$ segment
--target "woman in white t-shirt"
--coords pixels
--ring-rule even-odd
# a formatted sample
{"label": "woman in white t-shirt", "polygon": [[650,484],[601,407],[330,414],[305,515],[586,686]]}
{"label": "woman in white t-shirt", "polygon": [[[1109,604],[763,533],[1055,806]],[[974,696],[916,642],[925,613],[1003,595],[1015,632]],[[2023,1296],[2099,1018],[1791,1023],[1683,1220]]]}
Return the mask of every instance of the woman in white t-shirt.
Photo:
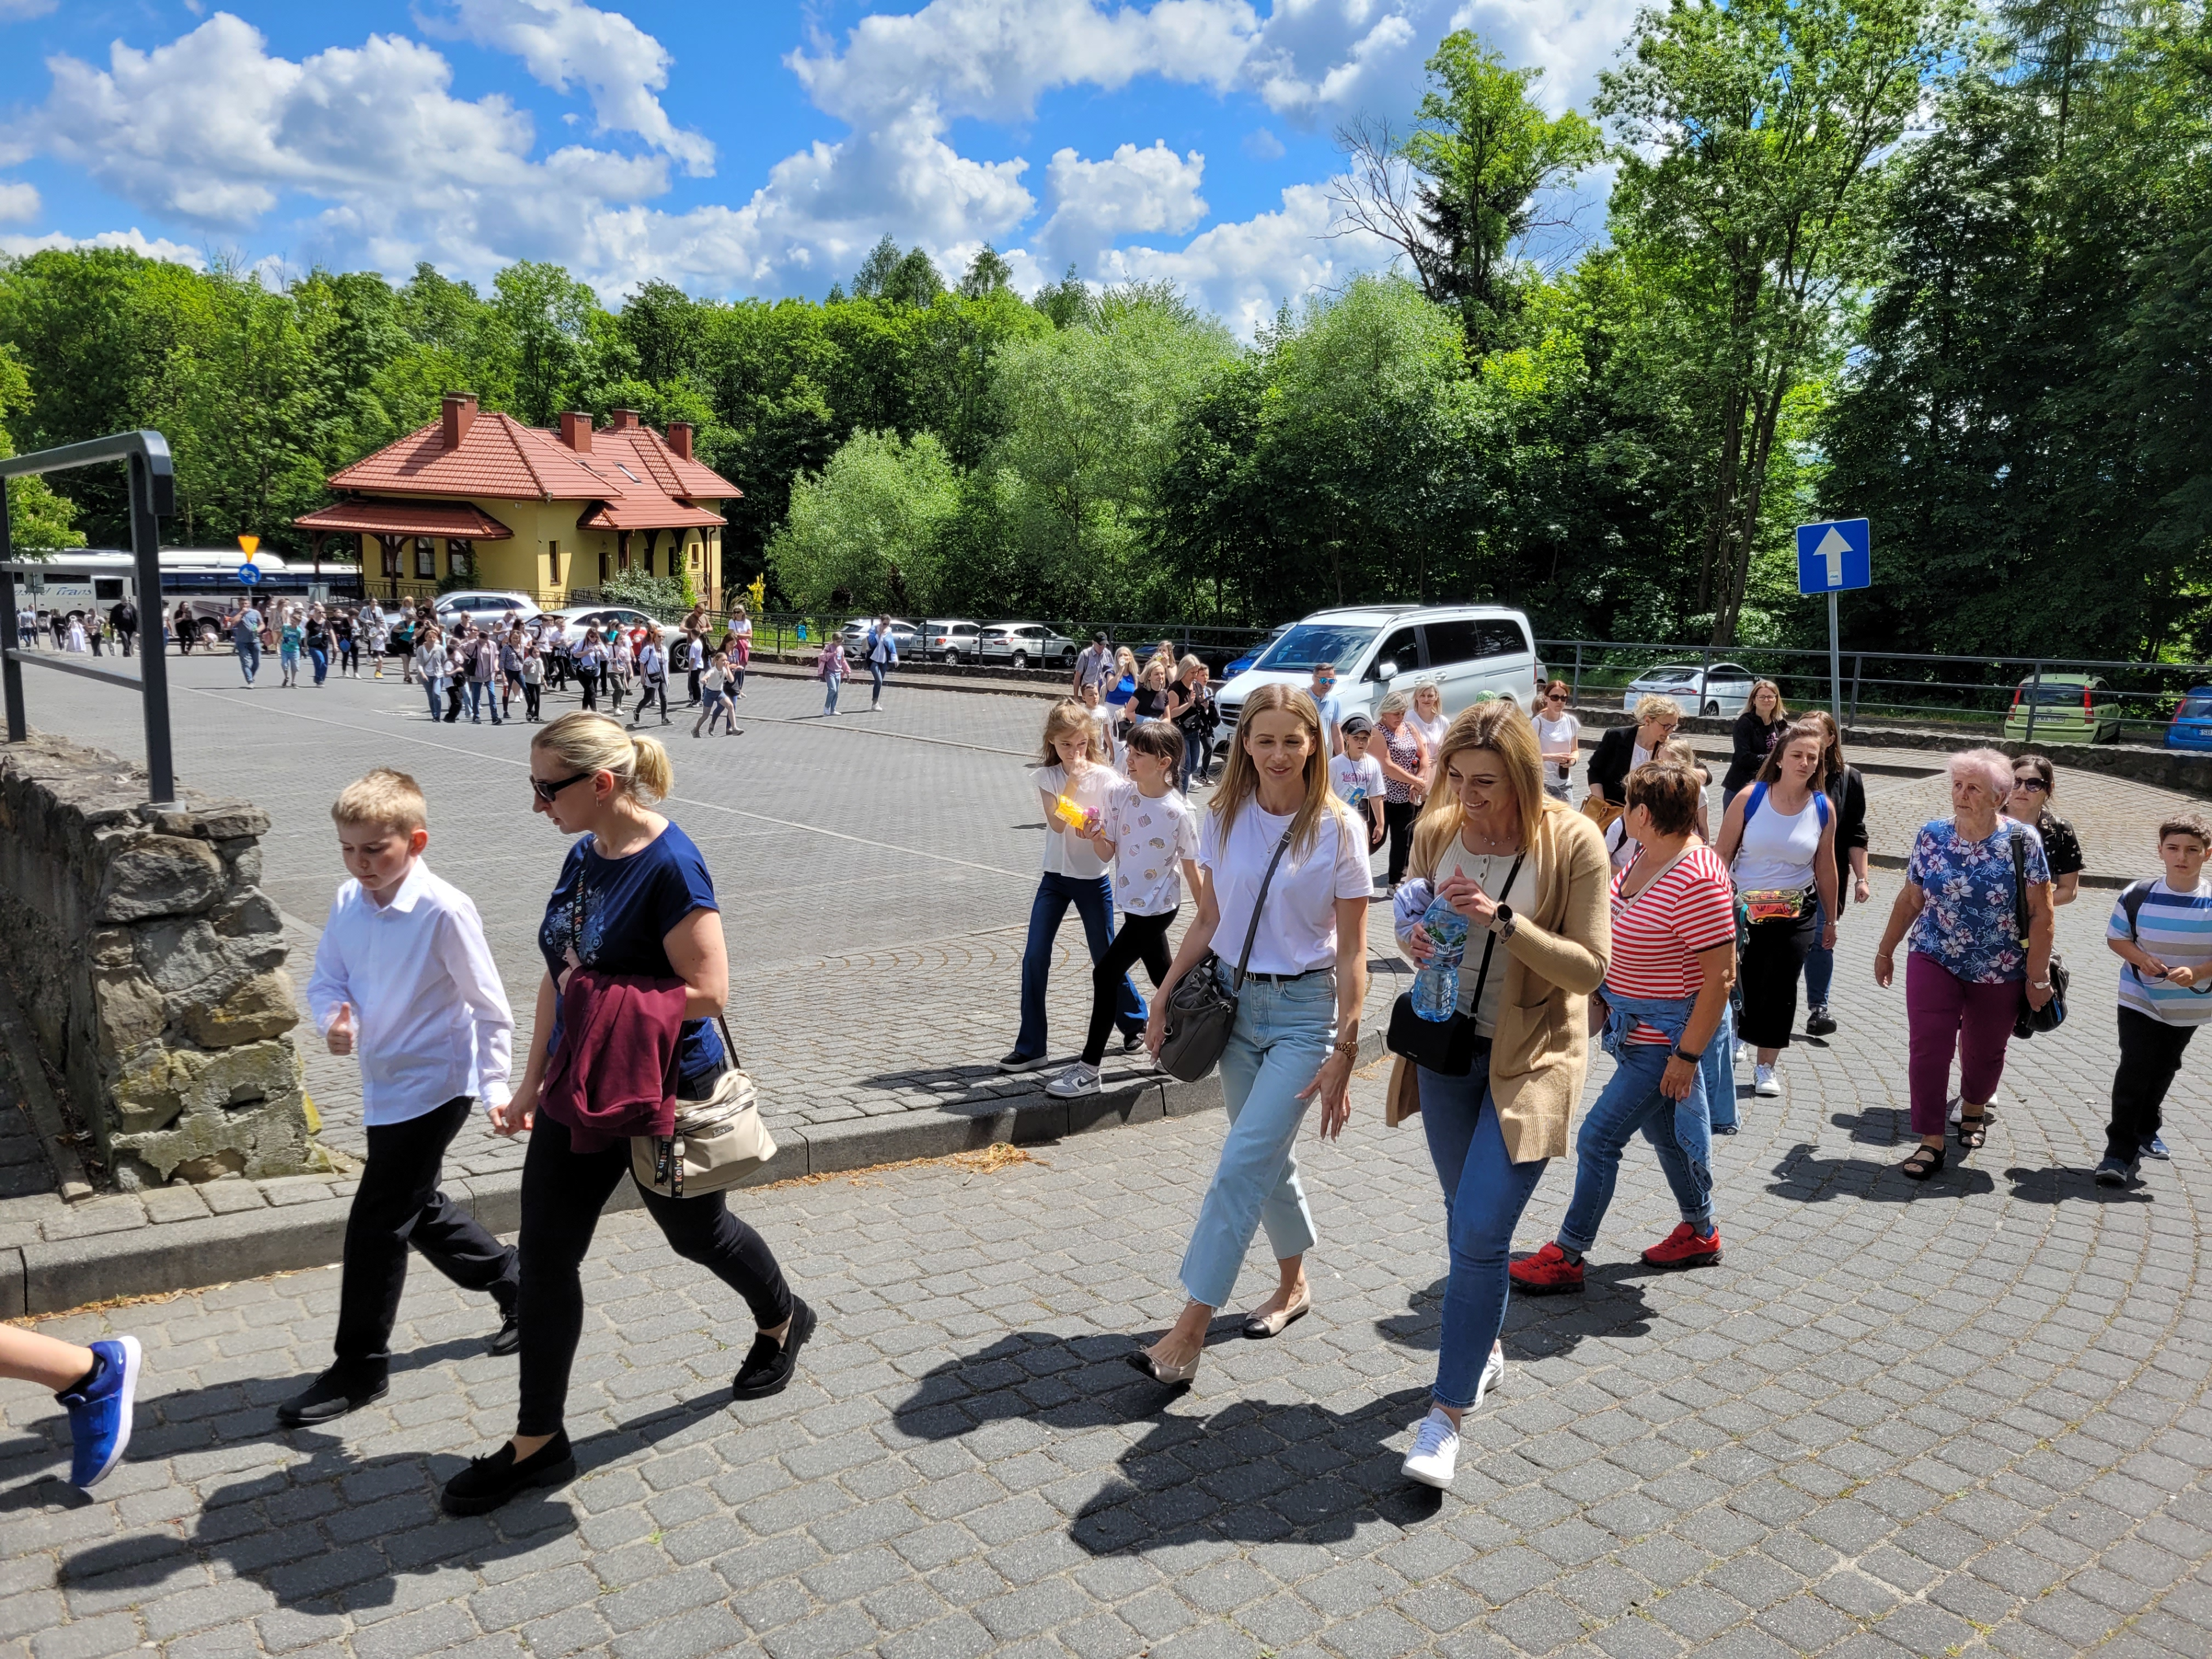
{"label": "woman in white t-shirt", "polygon": [[738,698],[745,695],[744,682],[749,668],[750,653],[753,637],[753,625],[744,606],[741,604],[736,606],[726,627],[723,647],[729,656],[734,689],[730,695]]}
{"label": "woman in white t-shirt", "polygon": [[1423,745],[1425,763],[1422,771],[1425,778],[1434,778],[1435,764],[1451,720],[1443,711],[1441,689],[1434,679],[1425,679],[1415,685],[1412,693],[1412,708],[1404,722],[1417,733]]}
{"label": "woman in white t-shirt", "polygon": [[1570,776],[1577,755],[1580,721],[1567,711],[1571,689],[1563,681],[1554,679],[1545,688],[1542,702],[1533,722],[1544,765],[1544,787],[1548,796],[1564,801],[1570,800]]}
{"label": "woman in white t-shirt", "polygon": [[[1045,817],[1042,872],[1030,917],[1022,967],[1019,1030],[1013,1048],[997,1063],[1002,1073],[1036,1070],[1048,1062],[1046,994],[1057,932],[1071,903],[1082,919],[1091,963],[1099,962],[1114,939],[1112,861],[1093,846],[1089,831],[1102,821],[1123,778],[1108,764],[1090,714],[1082,704],[1068,698],[1054,704],[1047,715],[1040,763],[1029,772]],[[1147,1008],[1124,973],[1117,1012],[1126,1053],[1135,1051],[1143,1034]],[[1083,816],[1071,823],[1061,815],[1063,800]]]}
{"label": "woman in white t-shirt", "polygon": [[[1195,1372],[1213,1313],[1228,1301],[1256,1229],[1265,1226],[1279,1273],[1277,1289],[1244,1322],[1246,1336],[1274,1336],[1312,1305],[1302,1259],[1316,1238],[1293,1151],[1308,1106],[1320,1103],[1323,1137],[1334,1139],[1349,1115],[1348,1080],[1358,1048],[1358,1024],[1366,986],[1365,927],[1371,884],[1365,830],[1330,788],[1328,741],[1315,701],[1302,689],[1269,684],[1245,702],[1225,771],[1202,823],[1198,864],[1206,878],[1196,915],[1156,997],[1146,1042],[1157,1056],[1164,1034],[1164,1006],[1175,986],[1189,972],[1212,972],[1239,997],[1232,1032],[1219,1064],[1228,1133],[1180,1270],[1188,1302],[1173,1328],[1150,1348],[1131,1351],[1129,1363],[1161,1382],[1185,1384]],[[1246,977],[1237,986],[1234,968],[1249,940]]]}

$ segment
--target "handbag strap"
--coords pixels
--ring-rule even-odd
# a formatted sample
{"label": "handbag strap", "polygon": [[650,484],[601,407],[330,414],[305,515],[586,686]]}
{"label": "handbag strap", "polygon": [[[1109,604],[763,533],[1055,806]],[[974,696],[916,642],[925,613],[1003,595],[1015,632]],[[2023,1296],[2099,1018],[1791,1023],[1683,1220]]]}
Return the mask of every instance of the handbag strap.
{"label": "handbag strap", "polygon": [[1236,969],[1235,988],[1241,991],[1263,906],[1275,871],[1290,843],[1295,827],[1295,823],[1286,828],[1274,851],[1255,897],[1252,916]]}
{"label": "handbag strap", "polygon": [[[1494,931],[1486,929],[1486,944],[1479,969],[1474,994],[1470,1005],[1470,1018],[1478,1017],[1479,1009],[1498,936]],[[1526,856],[1525,850],[1516,856],[1500,892],[1501,900],[1509,894]]]}
{"label": "handbag strap", "polygon": [[2024,947],[2028,939],[2030,925],[2027,896],[2027,865],[2025,841],[2021,835],[2015,833],[2009,837],[2012,862],[2015,878],[2015,921],[2019,939]]}

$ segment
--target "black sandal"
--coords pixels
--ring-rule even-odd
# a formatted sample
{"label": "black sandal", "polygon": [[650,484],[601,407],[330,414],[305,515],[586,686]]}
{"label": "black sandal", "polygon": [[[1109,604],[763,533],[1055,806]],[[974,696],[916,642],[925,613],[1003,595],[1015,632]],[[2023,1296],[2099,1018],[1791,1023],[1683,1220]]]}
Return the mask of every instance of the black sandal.
{"label": "black sandal", "polygon": [[1986,1111],[1971,1116],[1962,1114],[1957,1127],[1957,1139],[1962,1151],[1978,1150],[1985,1145],[1988,1116]]}
{"label": "black sandal", "polygon": [[1917,1148],[1911,1156],[1898,1167],[1899,1173],[1912,1180],[1924,1182],[1945,1167],[1946,1150],[1941,1147],[1930,1147],[1923,1144]]}

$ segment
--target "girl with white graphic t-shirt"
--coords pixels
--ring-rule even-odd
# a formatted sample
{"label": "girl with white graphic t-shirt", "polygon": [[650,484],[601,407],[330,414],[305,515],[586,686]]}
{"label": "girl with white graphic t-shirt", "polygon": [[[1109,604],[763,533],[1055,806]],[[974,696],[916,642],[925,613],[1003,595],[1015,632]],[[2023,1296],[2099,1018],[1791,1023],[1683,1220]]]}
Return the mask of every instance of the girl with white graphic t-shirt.
{"label": "girl with white graphic t-shirt", "polygon": [[1194,893],[1200,888],[1198,822],[1193,806],[1172,786],[1183,756],[1182,735],[1172,724],[1152,720],[1133,727],[1126,744],[1128,781],[1114,790],[1088,838],[1096,851],[1114,862],[1113,888],[1121,915],[1115,937],[1094,967],[1094,1003],[1083,1056],[1046,1085],[1048,1093],[1062,1098],[1096,1093],[1100,1086],[1100,1066],[1127,969],[1140,959],[1156,988],[1172,965],[1166,935],[1178,912],[1182,880],[1188,878]]}

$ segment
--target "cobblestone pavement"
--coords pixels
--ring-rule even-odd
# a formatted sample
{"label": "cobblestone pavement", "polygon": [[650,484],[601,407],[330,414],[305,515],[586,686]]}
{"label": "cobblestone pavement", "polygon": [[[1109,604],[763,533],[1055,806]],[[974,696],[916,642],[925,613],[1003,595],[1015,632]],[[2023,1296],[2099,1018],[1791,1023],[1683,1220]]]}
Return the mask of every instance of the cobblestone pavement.
{"label": "cobblestone pavement", "polygon": [[[2203,1056],[2195,1056],[2168,1113],[2178,1157],[2119,1194],[2088,1183],[2111,1061],[2112,958],[2094,945],[2102,908],[2081,905],[2061,927],[2077,969],[2076,1018],[2014,1052],[1987,1149],[1919,1188],[1890,1172],[1907,1133],[1899,996],[1869,986],[1870,928],[1844,931],[1839,1035],[1787,1056],[1782,1101],[1744,1101],[1744,1133],[1716,1145],[1723,1263],[1690,1275],[1646,1271],[1635,1254],[1674,1220],[1650,1157],[1632,1150],[1583,1295],[1512,1305],[1504,1386],[1470,1423],[1457,1486],[1443,1497],[1402,1486],[1395,1469],[1433,1364],[1442,1274],[1441,1203],[1417,1129],[1383,1130],[1376,1073],[1358,1083],[1353,1130],[1302,1152],[1321,1226],[1315,1315],[1269,1344],[1237,1340],[1229,1320],[1187,1395],[1138,1380],[1119,1355],[1175,1311],[1174,1268],[1222,1129],[1214,1113],[1079,1138],[997,1170],[927,1165],[748,1192],[738,1200],[824,1316],[799,1382],[781,1399],[730,1407],[726,1381],[750,1335],[740,1304],[631,1213],[607,1218],[587,1269],[590,1316],[571,1407],[586,1473],[571,1488],[474,1522],[438,1516],[435,1485],[512,1425],[514,1363],[483,1355],[489,1308],[420,1270],[410,1280],[391,1397],[325,1430],[279,1432],[270,1407],[325,1354],[337,1283],[322,1270],[46,1322],[58,1334],[135,1329],[149,1348],[140,1429],[131,1459],[91,1500],[62,1487],[63,1427],[45,1396],[12,1384],[0,1396],[0,1655],[486,1652],[936,1656],[1642,1655],[2212,1653],[2212,1437],[2203,1255]],[[1565,1166],[1547,1173],[1517,1242],[1530,1249],[1556,1226],[1572,1184]],[[1238,1285],[1238,1308],[1264,1293],[1263,1261]]]}

